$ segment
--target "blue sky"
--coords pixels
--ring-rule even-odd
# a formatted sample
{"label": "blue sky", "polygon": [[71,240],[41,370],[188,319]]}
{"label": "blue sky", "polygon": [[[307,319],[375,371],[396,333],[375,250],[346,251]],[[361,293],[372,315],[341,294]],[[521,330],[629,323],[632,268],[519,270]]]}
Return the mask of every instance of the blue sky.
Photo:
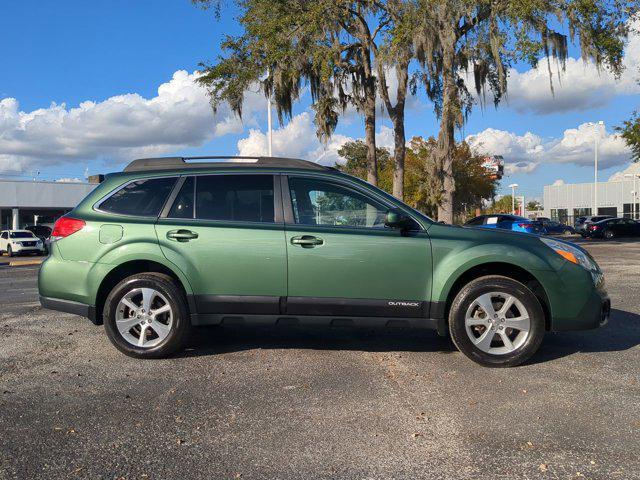
{"label": "blue sky", "polygon": [[[117,170],[133,156],[142,155],[259,153],[264,146],[265,100],[256,93],[248,96],[244,126],[224,110],[214,119],[203,95],[193,84],[192,74],[200,62],[216,58],[223,34],[239,32],[235,12],[228,7],[217,21],[212,12],[196,8],[188,0],[87,2],[42,0],[38,2],[6,2],[3,7],[4,27],[0,31],[0,57],[3,63],[0,90],[0,174],[16,176],[38,170],[42,178],[82,178],[87,167],[90,173]],[[628,152],[621,141],[612,135],[614,129],[639,106],[637,85],[640,42],[633,36],[626,62],[629,68],[620,81],[614,81],[607,73],[599,77],[592,66],[571,60],[562,86],[557,85],[555,98],[550,94],[545,64],[540,71],[521,65],[511,74],[509,99],[496,110],[492,104],[475,108],[463,133],[481,150],[504,154],[510,174],[501,184],[518,183],[527,196],[541,196],[542,186],[560,179],[569,182],[593,181],[593,140],[599,135],[603,168],[600,178],[605,179],[628,164]],[[361,119],[352,112],[341,124],[333,141],[326,148],[316,142],[307,95],[296,107],[294,121],[276,134],[276,153],[311,157],[322,154],[325,162],[332,162],[341,140],[362,137]],[[420,95],[407,110],[407,136],[437,134],[437,122],[430,103]],[[378,120],[379,142],[388,143],[390,122],[384,114]],[[582,123],[603,120],[606,126],[599,131]]]}

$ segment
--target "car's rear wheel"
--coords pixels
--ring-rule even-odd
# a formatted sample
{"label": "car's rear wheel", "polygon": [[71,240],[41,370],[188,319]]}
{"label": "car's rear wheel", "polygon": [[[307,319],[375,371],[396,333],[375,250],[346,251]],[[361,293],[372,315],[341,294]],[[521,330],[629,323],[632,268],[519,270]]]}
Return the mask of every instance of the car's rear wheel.
{"label": "car's rear wheel", "polygon": [[455,298],[450,309],[449,320],[449,327],[452,338],[457,348],[472,360],[481,365],[491,367],[507,367],[519,365],[529,359],[538,349],[544,336],[545,328],[544,313],[539,301],[530,289],[518,281],[502,276],[486,276],[474,280],[461,289]]}
{"label": "car's rear wheel", "polygon": [[8,245],[7,248],[7,253],[8,257],[12,257],[16,255],[15,254],[12,250],[12,249],[11,245]]}
{"label": "car's rear wheel", "polygon": [[604,233],[605,240],[606,239],[611,239],[615,238],[615,233],[611,230],[606,230]]}
{"label": "car's rear wheel", "polygon": [[105,301],[103,316],[106,331],[110,340],[119,350],[127,355],[138,358],[162,358],[170,355],[183,347],[188,338],[190,327],[190,320],[184,295],[171,277],[157,273],[143,273],[128,277],[115,286]]}

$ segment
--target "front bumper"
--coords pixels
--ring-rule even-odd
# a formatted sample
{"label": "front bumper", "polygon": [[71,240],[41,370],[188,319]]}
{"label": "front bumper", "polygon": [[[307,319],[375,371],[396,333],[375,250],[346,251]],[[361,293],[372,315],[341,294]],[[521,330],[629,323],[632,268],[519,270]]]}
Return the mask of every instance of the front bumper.
{"label": "front bumper", "polygon": [[78,302],[49,297],[40,296],[40,302],[42,307],[48,309],[68,313],[85,317],[92,321],[95,324],[97,324],[97,320],[94,306],[88,305]]}
{"label": "front bumper", "polygon": [[12,251],[15,253],[44,253],[45,250],[43,246],[36,246],[30,247],[32,246],[11,245]]}
{"label": "front bumper", "polygon": [[585,304],[578,315],[572,318],[565,318],[558,322],[554,322],[554,326],[553,331],[569,331],[594,329],[606,325],[609,319],[611,310],[611,301],[607,294],[599,291],[594,291]]}
{"label": "front bumper", "polygon": [[611,301],[605,289],[605,278],[599,270],[595,276],[584,268],[567,261],[564,266],[559,270],[555,276],[547,277],[547,281],[544,286],[550,306],[551,320],[550,330],[556,331],[587,330],[597,328],[607,323],[611,308]]}

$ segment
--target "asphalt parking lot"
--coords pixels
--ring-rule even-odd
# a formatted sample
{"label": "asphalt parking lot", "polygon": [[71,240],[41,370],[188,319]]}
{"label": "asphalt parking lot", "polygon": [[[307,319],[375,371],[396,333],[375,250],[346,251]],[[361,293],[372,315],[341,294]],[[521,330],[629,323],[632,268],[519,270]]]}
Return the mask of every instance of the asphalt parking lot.
{"label": "asphalt parking lot", "polygon": [[611,322],[600,330],[547,335],[540,351],[528,365],[511,369],[486,369],[473,364],[435,333],[380,332],[367,330],[249,329],[210,328],[196,331],[188,351],[176,358],[156,361],[135,361],[117,352],[109,343],[102,329],[79,317],[42,310],[37,299],[37,266],[0,269],[0,479],[27,478],[408,478],[568,478],[621,479],[640,478],[640,242],[585,242],[605,272],[613,306]]}

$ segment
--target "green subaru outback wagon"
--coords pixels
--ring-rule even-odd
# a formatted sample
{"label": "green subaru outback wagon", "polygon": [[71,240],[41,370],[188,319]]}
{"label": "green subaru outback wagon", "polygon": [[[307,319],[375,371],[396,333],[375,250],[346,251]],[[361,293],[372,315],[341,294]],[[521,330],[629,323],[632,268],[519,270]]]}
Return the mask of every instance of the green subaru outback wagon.
{"label": "green subaru outback wagon", "polygon": [[209,157],[196,159],[170,158],[135,160],[121,173],[111,174],[71,212],[58,220],[52,234],[51,252],[38,274],[40,298],[43,307],[85,316],[97,324],[104,323],[109,340],[124,354],[141,358],[164,357],[184,347],[192,325],[249,324],[391,327],[435,329],[441,336],[449,334],[460,351],[479,364],[498,367],[518,365],[537,352],[546,331],[593,329],[607,322],[610,307],[601,270],[586,250],[570,243],[527,234],[439,224],[377,188],[331,168],[301,160],[273,158],[233,158]]}

